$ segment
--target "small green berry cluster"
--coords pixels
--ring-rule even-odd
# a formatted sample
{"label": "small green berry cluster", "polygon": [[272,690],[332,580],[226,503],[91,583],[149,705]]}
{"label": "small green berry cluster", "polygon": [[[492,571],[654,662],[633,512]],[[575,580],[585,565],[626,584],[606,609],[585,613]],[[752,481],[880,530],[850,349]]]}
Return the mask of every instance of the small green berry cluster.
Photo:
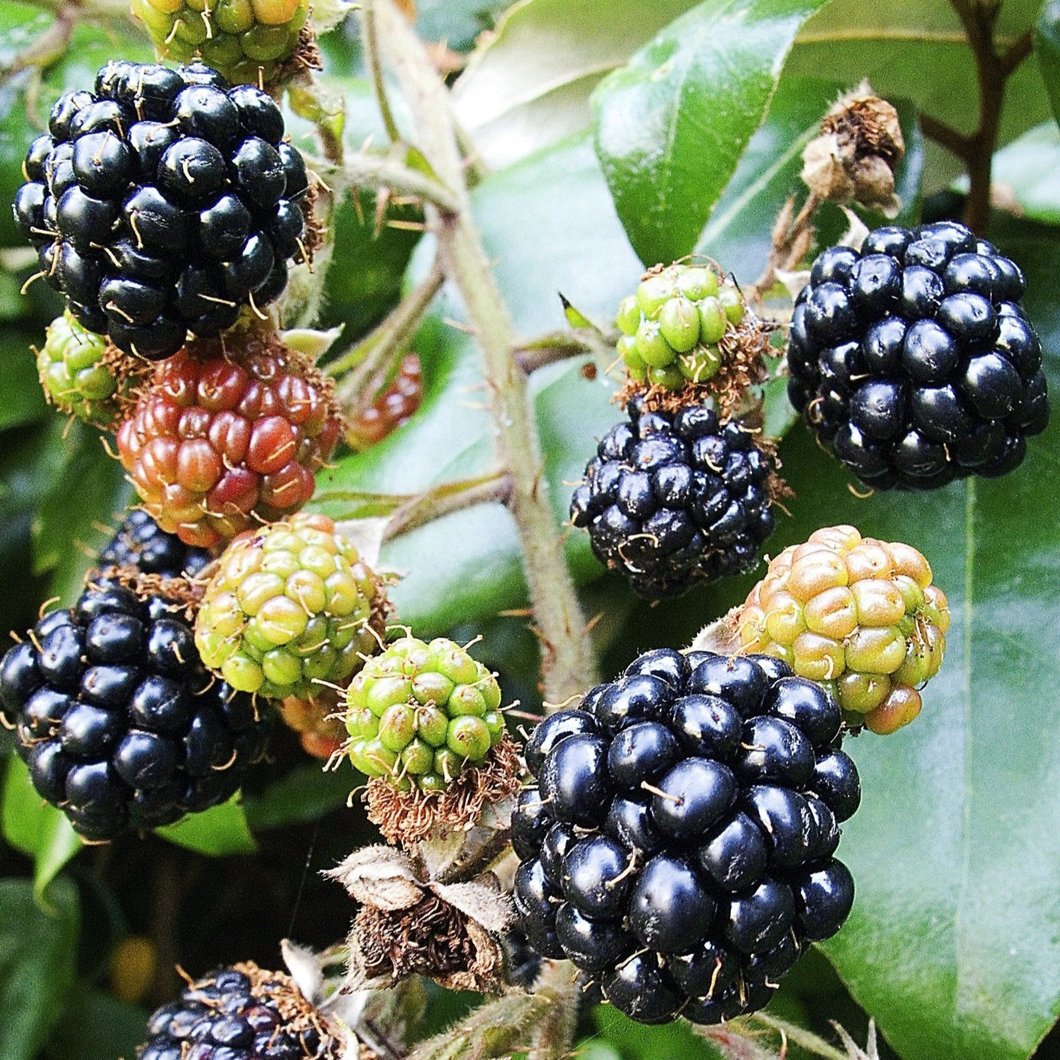
{"label": "small green berry cluster", "polygon": [[367,662],[351,682],[347,691],[346,727],[350,735],[349,755],[354,767],[370,777],[384,777],[398,790],[445,791],[466,764],[481,764],[503,735],[506,727],[500,709],[501,691],[493,674],[453,641],[441,637],[428,643],[407,635]]}
{"label": "small green berry cluster", "polygon": [[643,278],[635,293],[622,299],[615,322],[622,334],[617,344],[617,350],[633,380],[660,386],[670,390],[682,390],[688,383],[703,384],[712,379],[721,369],[724,357],[719,344],[728,331],[742,323],[746,314],[746,305],[735,283],[723,278],[710,266],[678,263],[651,271]]}
{"label": "small green berry cluster", "polygon": [[37,353],[37,366],[39,378],[47,399],[61,412],[72,415],[86,422],[105,427],[114,421],[120,410],[116,397],[120,389],[119,379],[104,359],[107,349],[106,337],[86,330],[67,309],[48,326],[44,345]]}
{"label": "small green berry cluster", "polygon": [[233,83],[267,84],[272,81],[280,64],[294,53],[309,12],[308,0],[193,0],[131,0],[131,12],[143,22],[163,58],[183,63],[199,57]]}
{"label": "small green berry cluster", "polygon": [[196,643],[203,661],[237,690],[258,693],[268,698],[307,697],[321,685],[345,681],[378,645],[382,617],[377,606],[382,596],[381,581],[359,557],[356,547],[337,532],[330,517],[300,512],[288,519],[236,537],[222,555],[219,569],[208,584],[196,620]]}

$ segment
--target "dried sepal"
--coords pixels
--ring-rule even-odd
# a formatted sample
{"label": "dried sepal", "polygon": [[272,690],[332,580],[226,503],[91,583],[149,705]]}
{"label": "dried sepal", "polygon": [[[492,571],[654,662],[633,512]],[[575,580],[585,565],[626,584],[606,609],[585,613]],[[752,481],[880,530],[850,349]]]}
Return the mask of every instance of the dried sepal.
{"label": "dried sepal", "polygon": [[906,150],[897,112],[891,104],[873,94],[866,82],[853,92],[840,98],[823,119],[820,132],[804,149],[802,179],[812,193],[821,199],[838,202],[856,202],[879,209],[887,216],[895,216],[900,205],[895,194],[895,171]]}
{"label": "dried sepal", "polygon": [[363,795],[369,817],[389,842],[409,846],[439,833],[468,831],[478,822],[487,806],[501,803],[512,796],[520,787],[519,775],[521,767],[516,746],[506,734],[492,749],[482,765],[466,767],[446,791],[424,791],[415,787],[407,791],[396,791],[386,777],[373,777],[365,787]]}

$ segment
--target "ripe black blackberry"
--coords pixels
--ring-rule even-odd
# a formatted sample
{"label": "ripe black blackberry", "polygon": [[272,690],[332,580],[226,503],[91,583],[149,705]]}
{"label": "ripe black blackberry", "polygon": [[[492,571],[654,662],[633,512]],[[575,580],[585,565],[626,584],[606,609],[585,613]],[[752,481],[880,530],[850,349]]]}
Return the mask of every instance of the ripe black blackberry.
{"label": "ripe black blackberry", "polygon": [[286,974],[262,970],[248,962],[215,971],[185,988],[178,1000],[155,1010],[147,1024],[149,1040],[137,1050],[137,1060],[340,1060],[347,1055],[346,1035],[328,1016],[313,1008]]}
{"label": "ripe black blackberry", "polygon": [[557,712],[539,725],[526,746],[526,762],[538,785],[522,792],[512,819],[513,846],[522,863],[516,873],[514,898],[522,929],[543,956],[568,959],[599,982],[607,999],[633,1019],[654,1024],[683,1015],[696,1023],[715,1023],[762,1007],[808,944],[838,932],[853,903],[853,877],[835,857],[841,823],[856,810],[861,794],[854,762],[841,751],[841,712],[834,699],[819,685],[798,677],[782,662],[765,656],[726,657],[705,652],[658,650],[641,655],[618,680],[592,688],[578,709]]}
{"label": "ripe black blackberry", "polygon": [[715,412],[704,405],[686,406],[675,414],[648,411],[639,397],[628,404],[628,420],[613,427],[598,445],[596,456],[588,463],[582,483],[573,492],[570,511],[573,525],[588,529],[594,553],[607,567],[624,571],[637,595],[651,600],[679,594],[697,582],[748,572],[756,562],[759,549],[775,527],[771,503],[776,464],[772,456],[755,444],[754,436],[734,421],[721,422]]}
{"label": "ripe black blackberry", "polygon": [[144,600],[108,577],[89,585],[71,610],[46,614],[27,638],[10,649],[0,664],[0,694],[7,722],[14,730],[17,751],[28,765],[33,784],[42,798],[64,810],[77,832],[88,840],[107,841],[127,829],[155,828],[227,800],[238,788],[246,769],[263,755],[267,727],[249,696],[235,692],[204,669],[195,646],[193,630],[178,604],[156,595]]}
{"label": "ripe black blackberry", "polygon": [[213,558],[208,550],[185,545],[176,535],[167,533],[143,510],[135,509],[128,514],[114,536],[100,554],[97,566],[102,570],[112,566],[133,568],[142,573],[174,578],[182,576],[193,577]]}
{"label": "ripe black blackberry", "polygon": [[14,216],[38,253],[42,273],[66,298],[72,313],[87,330],[107,335],[122,350],[151,359],[164,359],[182,347],[188,332],[210,337],[234,324],[244,305],[265,306],[286,289],[289,261],[303,256],[301,241],[305,223],[300,205],[309,190],[305,165],[297,149],[283,141],[285,123],[277,106],[265,93],[245,84],[232,88],[214,71],[197,63],[177,69],[113,60],[98,72],[93,91],[74,91],[61,97],[50,112],[49,130],[31,143],[23,167],[26,180],[15,197]]}
{"label": "ripe black blackberry", "polygon": [[941,222],[912,229],[883,227],[868,233],[859,252],[847,247],[830,247],[815,260],[810,281],[796,300],[788,352],[790,400],[804,415],[820,441],[865,483],[876,488],[931,489],[972,474],[993,477],[1008,473],[1024,460],[1027,437],[1041,432],[1048,423],[1049,409],[1040,343],[1020,305],[1025,282],[1017,265],[959,223]]}

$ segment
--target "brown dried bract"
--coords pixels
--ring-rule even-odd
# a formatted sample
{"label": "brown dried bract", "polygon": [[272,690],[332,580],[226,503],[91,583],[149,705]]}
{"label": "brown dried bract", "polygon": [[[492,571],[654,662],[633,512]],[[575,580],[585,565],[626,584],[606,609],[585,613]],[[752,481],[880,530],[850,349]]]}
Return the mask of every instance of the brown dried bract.
{"label": "brown dried bract", "polygon": [[712,402],[723,420],[738,415],[746,408],[753,388],[764,383],[769,376],[765,358],[771,351],[769,336],[773,328],[758,319],[749,317],[737,326],[729,328],[718,344],[723,354],[723,362],[717,374],[704,383],[687,382],[681,390],[672,390],[659,385],[629,379],[615,397],[623,410],[634,397],[642,397],[648,410],[674,413],[691,404]]}
{"label": "brown dried bract", "polygon": [[873,94],[866,83],[853,92],[841,98],[828,112],[822,122],[820,134],[804,149],[802,179],[812,193],[821,199],[839,202],[857,202],[882,209],[884,213],[893,216],[899,206],[895,193],[894,173],[906,150],[897,112],[891,104]]}
{"label": "brown dried bract", "polygon": [[390,843],[408,845],[427,838],[438,829],[468,830],[478,821],[485,806],[500,802],[519,790],[521,765],[516,746],[506,733],[481,765],[466,767],[445,792],[426,792],[414,787],[406,792],[396,791],[385,777],[375,777],[368,782],[363,795],[368,816]]}
{"label": "brown dried bract", "polygon": [[145,601],[160,597],[171,603],[173,612],[181,614],[189,622],[193,622],[204,592],[204,587],[200,580],[182,576],[174,577],[144,573],[133,567],[112,566],[89,571],[85,578],[86,586],[98,587],[102,579],[113,581],[133,592],[138,599]]}
{"label": "brown dried bract", "polygon": [[502,960],[502,950],[485,930],[454,907],[433,894],[425,893],[420,901],[407,909],[384,910],[368,905],[362,906],[355,919],[351,943],[359,948],[365,973],[373,980],[388,979],[393,983],[413,974],[425,975],[452,989],[485,991],[496,988],[498,970]]}

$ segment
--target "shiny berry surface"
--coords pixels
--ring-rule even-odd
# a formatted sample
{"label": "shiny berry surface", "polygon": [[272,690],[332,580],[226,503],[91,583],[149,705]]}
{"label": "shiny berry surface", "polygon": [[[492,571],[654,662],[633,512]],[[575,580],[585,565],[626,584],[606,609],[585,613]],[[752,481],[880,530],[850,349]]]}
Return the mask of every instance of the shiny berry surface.
{"label": "shiny berry surface", "polygon": [[[304,165],[294,148],[284,142],[283,116],[269,97],[250,85],[233,88],[215,71],[195,65],[173,70],[118,60],[100,69],[93,91],[80,90],[62,95],[51,112],[48,132],[31,143],[23,166],[26,182],[15,195],[14,216],[29,242],[38,250],[43,278],[65,296],[70,313],[89,331],[107,335],[120,350],[154,360],[170,357],[184,345],[187,335],[212,336],[234,324],[244,307],[260,310],[285,290],[289,265],[306,257],[302,239],[305,223],[301,207],[307,192]],[[195,10],[181,26],[203,31],[208,13]]]}
{"label": "shiny berry surface", "polygon": [[1025,285],[1018,266],[987,244],[978,243],[966,227],[949,221],[911,230],[889,227],[868,233],[860,251],[837,247],[823,252],[812,269],[810,281],[795,303],[788,353],[790,400],[806,419],[820,442],[870,487],[928,490],[972,474],[995,477],[1016,468],[1026,453],[1025,439],[1043,431],[1048,421],[1049,409],[1041,346],[1020,304]]}
{"label": "shiny berry surface", "polygon": [[155,368],[152,379],[117,435],[119,456],[145,507],[163,530],[177,535],[185,544],[210,548],[247,529],[298,511],[314,493],[314,473],[329,459],[341,435],[341,420],[327,383],[311,365],[275,339],[251,333],[240,338],[239,352],[226,352],[219,341],[198,342]]}
{"label": "shiny berry surface", "polygon": [[572,524],[588,530],[595,555],[607,566],[626,575],[636,593],[650,600],[680,594],[694,585],[745,572],[757,563],[758,551],[775,526],[770,494],[776,463],[737,422],[723,422],[706,406],[690,406],[673,415],[647,411],[639,399],[629,403],[629,419],[612,428],[600,443],[571,499]]}
{"label": "shiny berry surface", "polygon": [[702,1023],[718,1022],[762,1007],[808,943],[838,932],[854,900],[851,875],[835,857],[841,822],[854,812],[861,794],[853,762],[839,749],[843,734],[841,710],[832,696],[772,657],[728,657],[700,651],[685,654],[661,649],[638,657],[616,680],[589,690],[579,708],[560,711],[543,720],[528,741],[526,759],[535,782],[520,794],[512,816],[513,847],[520,860],[513,897],[523,932],[543,956],[567,958],[600,987],[608,1000],[631,1018],[652,1024],[680,1014]]}

